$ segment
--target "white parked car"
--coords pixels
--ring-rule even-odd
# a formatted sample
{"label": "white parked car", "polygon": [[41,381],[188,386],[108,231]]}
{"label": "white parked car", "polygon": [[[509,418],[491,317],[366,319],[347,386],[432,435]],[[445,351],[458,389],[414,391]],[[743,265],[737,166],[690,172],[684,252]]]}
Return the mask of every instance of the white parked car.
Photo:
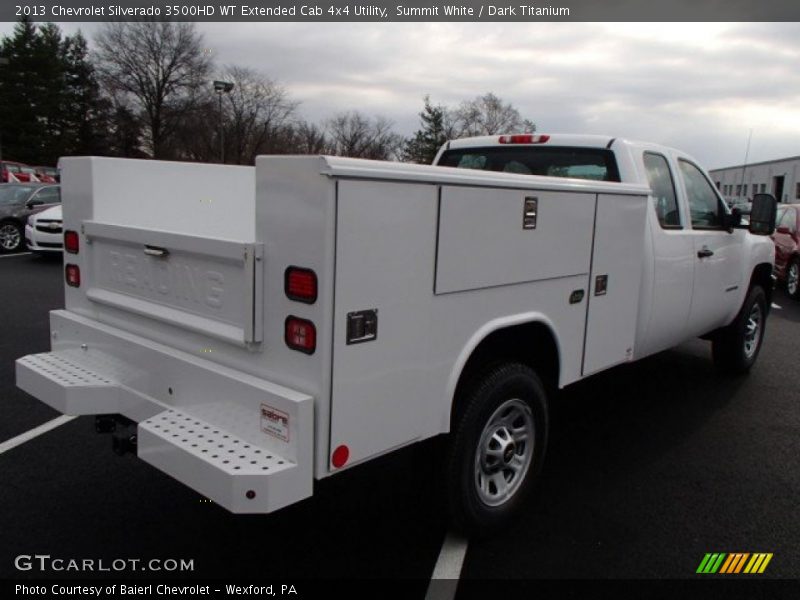
{"label": "white parked car", "polygon": [[25,227],[25,236],[27,245],[30,250],[37,253],[63,252],[62,215],[61,204],[30,216]]}

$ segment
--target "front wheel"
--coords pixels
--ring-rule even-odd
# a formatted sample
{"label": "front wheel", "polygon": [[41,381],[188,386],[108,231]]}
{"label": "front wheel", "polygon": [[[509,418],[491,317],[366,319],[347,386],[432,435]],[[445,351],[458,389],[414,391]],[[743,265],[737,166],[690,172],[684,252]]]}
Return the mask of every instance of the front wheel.
{"label": "front wheel", "polygon": [[800,299],[800,260],[796,257],[791,259],[786,272],[786,287],[788,295],[794,299]]}
{"label": "front wheel", "polygon": [[740,374],[747,373],[756,361],[762,345],[767,315],[766,294],[760,286],[754,286],[750,290],[744,303],[737,317],[731,324],[721,330],[714,338],[712,344],[712,352],[715,365],[721,370],[729,373]]}
{"label": "front wheel", "polygon": [[519,363],[506,363],[488,370],[465,394],[454,419],[447,462],[447,485],[450,516],[455,529],[468,535],[485,535],[501,526],[514,516],[521,506],[542,466],[547,442],[548,424],[547,398],[543,383],[532,369]]}
{"label": "front wheel", "polygon": [[24,243],[24,233],[22,227],[18,224],[12,221],[0,222],[0,252],[6,253],[15,252],[21,249]]}

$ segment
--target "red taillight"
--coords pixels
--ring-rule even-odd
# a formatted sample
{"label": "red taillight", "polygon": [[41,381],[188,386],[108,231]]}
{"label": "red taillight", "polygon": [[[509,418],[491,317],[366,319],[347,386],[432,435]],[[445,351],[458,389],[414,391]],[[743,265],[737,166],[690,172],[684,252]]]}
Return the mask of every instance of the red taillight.
{"label": "red taillight", "polygon": [[71,230],[67,230],[64,234],[64,246],[65,250],[69,253],[76,254],[79,252],[79,237],[77,232]]}
{"label": "red taillight", "polygon": [[65,277],[67,285],[74,287],[79,287],[81,282],[80,269],[78,265],[71,264],[67,264],[65,268]]}
{"label": "red taillight", "polygon": [[317,277],[313,270],[290,266],[285,270],[285,293],[289,299],[306,303],[313,304],[317,298]]}
{"label": "red taillight", "polygon": [[532,144],[545,143],[550,140],[550,135],[520,134],[516,134],[512,135],[504,135],[499,137],[498,141],[502,144]]}
{"label": "red taillight", "polygon": [[285,341],[288,347],[309,354],[313,354],[316,347],[316,329],[313,323],[307,320],[292,316],[288,316],[285,322]]}

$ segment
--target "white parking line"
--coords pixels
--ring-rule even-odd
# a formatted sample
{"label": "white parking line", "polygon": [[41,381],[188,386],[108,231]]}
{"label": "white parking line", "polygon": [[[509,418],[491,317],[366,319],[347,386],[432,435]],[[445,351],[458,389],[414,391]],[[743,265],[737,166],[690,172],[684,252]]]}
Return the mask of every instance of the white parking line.
{"label": "white parking line", "polygon": [[450,600],[454,598],[468,545],[468,539],[449,533],[446,536],[433,572],[425,600]]}
{"label": "white parking line", "polygon": [[72,416],[62,415],[35,428],[19,435],[4,442],[0,443],[0,455],[9,450],[22,444],[38,436],[54,429],[70,421],[76,417]]}
{"label": "white parking line", "polygon": [[777,309],[781,309],[783,308],[779,305],[773,302],[771,305],[772,308]]}
{"label": "white parking line", "polygon": [[12,254],[4,255],[0,255],[0,258],[11,258],[28,255],[32,254],[32,252],[23,252],[21,253]]}

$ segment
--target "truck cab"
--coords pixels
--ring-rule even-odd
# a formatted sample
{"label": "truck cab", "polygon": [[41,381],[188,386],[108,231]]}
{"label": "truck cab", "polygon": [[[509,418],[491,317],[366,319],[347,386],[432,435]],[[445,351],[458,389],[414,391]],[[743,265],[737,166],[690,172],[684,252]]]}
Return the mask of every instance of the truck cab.
{"label": "truck cab", "polygon": [[466,138],[445,143],[433,162],[440,166],[647,185],[651,190],[651,200],[647,215],[635,354],[637,359],[671,347],[690,337],[709,335],[727,325],[735,318],[753,282],[760,283],[770,301],[773,287],[771,266],[774,260],[774,246],[767,237],[751,235],[744,229],[732,226],[735,218],[704,170],[689,154],[666,146],[599,135],[545,134],[517,134]]}

